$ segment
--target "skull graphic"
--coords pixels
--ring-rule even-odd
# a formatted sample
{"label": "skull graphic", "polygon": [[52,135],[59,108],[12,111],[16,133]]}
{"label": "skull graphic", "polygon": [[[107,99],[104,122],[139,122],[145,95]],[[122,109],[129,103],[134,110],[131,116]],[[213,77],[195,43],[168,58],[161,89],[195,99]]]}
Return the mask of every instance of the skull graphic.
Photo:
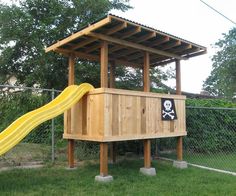
{"label": "skull graphic", "polygon": [[170,111],[172,106],[172,104],[170,100],[165,100],[164,104],[163,104],[166,111]]}

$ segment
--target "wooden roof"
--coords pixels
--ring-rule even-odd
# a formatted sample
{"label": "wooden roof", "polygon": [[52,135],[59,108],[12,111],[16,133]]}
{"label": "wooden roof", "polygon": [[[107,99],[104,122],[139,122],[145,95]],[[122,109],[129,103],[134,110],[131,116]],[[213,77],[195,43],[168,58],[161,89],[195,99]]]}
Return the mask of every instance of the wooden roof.
{"label": "wooden roof", "polygon": [[100,61],[100,47],[101,41],[107,41],[109,44],[109,61],[116,61],[117,63],[129,66],[141,66],[143,63],[143,57],[144,51],[150,52],[150,65],[153,66],[168,64],[176,60],[176,59],[185,60],[192,57],[205,54],[207,50],[206,47],[188,41],[166,33],[134,22],[120,17],[109,14],[101,19],[83,28],[69,36],[63,39],[58,41],[45,49],[46,52],[53,51],[66,55],[73,54],[79,58],[94,61]]}

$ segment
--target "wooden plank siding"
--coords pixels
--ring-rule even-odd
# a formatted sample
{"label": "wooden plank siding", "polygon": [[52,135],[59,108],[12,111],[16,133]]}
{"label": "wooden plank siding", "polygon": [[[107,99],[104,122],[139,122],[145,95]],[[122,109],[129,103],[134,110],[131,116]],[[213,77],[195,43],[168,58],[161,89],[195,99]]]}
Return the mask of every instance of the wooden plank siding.
{"label": "wooden plank siding", "polygon": [[[177,95],[169,95],[134,91],[120,90],[116,89],[100,88],[92,91],[74,107],[72,117],[73,115],[72,121],[76,121],[78,123],[71,123],[77,126],[72,127],[71,134],[65,130],[63,137],[69,139],[73,139],[95,141],[103,142],[131,140],[138,139],[145,139],[167,137],[186,136],[185,115],[185,96]],[[176,109],[178,119],[173,121],[161,121],[161,97],[174,98]]]}

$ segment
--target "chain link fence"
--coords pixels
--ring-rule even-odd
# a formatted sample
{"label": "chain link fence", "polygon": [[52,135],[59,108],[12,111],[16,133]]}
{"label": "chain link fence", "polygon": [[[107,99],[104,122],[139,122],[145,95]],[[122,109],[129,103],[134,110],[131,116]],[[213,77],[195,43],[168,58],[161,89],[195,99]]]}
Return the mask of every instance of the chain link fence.
{"label": "chain link fence", "polygon": [[[67,141],[62,138],[64,126],[63,121],[63,114],[53,119],[45,122],[38,126],[17,145],[11,150],[0,157],[0,167],[6,167],[39,164],[55,163],[58,164],[67,164]],[[15,120],[26,113],[38,108],[53,100],[61,91],[53,89],[47,89],[26,87],[22,86],[0,85],[0,132],[6,128]],[[85,160],[97,158],[99,157],[99,145],[93,142],[77,141],[75,151],[76,149],[75,155],[78,160]]]}
{"label": "chain link fence", "polygon": [[[233,172],[236,172],[236,108],[229,108],[195,107],[186,107],[186,115],[187,137],[184,137],[184,160],[191,164],[194,164],[206,167],[222,170]],[[174,137],[169,139],[164,139],[158,140],[159,152],[160,156],[167,158],[176,159],[176,154],[175,150],[176,144],[176,140]]]}
{"label": "chain link fence", "polygon": [[[196,107],[186,107],[186,122],[188,135],[184,139],[184,160],[191,164],[195,164],[203,166],[232,172],[236,172],[236,109],[232,108],[218,108]],[[23,165],[29,162],[58,163],[62,163],[66,164],[67,160],[67,141],[62,139],[63,129],[63,114],[40,125],[34,130],[18,145],[4,155],[0,157],[0,167]],[[4,130],[6,127],[19,117],[26,113],[44,105],[56,97],[61,92],[53,89],[45,89],[0,85],[0,131]],[[152,154],[171,159],[176,159],[176,138],[163,138],[152,141]],[[94,142],[86,142],[78,141],[76,144],[76,156],[78,160],[94,159],[99,157],[99,145]],[[143,145],[142,141],[131,141],[127,142],[118,142],[118,154],[123,155],[127,152],[132,152],[141,156],[143,152]]]}
{"label": "chain link fence", "polygon": [[[47,162],[50,160],[54,161],[55,157],[54,148],[55,150],[55,138],[60,138],[57,136],[61,135],[63,129],[62,125],[63,119],[59,117],[46,122],[40,125],[25,138],[16,146],[11,150],[2,156],[0,156],[0,167],[9,166],[16,166],[23,165],[28,163],[37,162]],[[34,88],[19,86],[4,85],[0,85],[0,131],[3,131],[7,127],[15,120],[26,113],[42,106],[49,102],[57,96],[61,92],[53,89],[48,89]]]}

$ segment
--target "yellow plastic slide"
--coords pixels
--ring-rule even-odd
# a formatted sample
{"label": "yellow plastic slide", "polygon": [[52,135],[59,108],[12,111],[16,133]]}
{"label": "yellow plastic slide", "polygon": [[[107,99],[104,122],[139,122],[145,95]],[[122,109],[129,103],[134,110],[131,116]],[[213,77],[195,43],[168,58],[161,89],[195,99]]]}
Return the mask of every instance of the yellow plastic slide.
{"label": "yellow plastic slide", "polygon": [[84,94],[93,89],[93,86],[87,83],[84,83],[78,86],[76,85],[72,85],[68,87],[59,95],[52,101],[45,105],[37,109],[27,113],[16,120],[9,126],[5,130],[0,133],[0,155],[5,153],[16,145],[28,134],[37,126],[42,123],[61,114],[70,108],[83,97]]}

